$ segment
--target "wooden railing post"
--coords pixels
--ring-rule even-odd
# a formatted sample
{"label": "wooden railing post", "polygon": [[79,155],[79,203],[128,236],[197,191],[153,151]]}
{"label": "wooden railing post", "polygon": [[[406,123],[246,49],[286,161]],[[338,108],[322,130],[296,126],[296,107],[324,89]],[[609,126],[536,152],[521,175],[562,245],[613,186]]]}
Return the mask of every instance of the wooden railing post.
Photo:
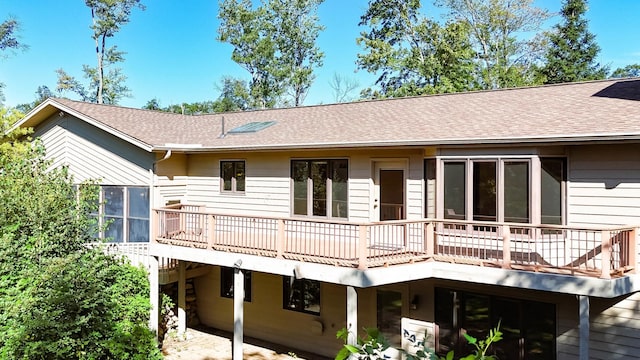
{"label": "wooden railing post", "polygon": [[277,229],[276,250],[276,257],[281,259],[282,258],[283,258],[284,251],[285,237],[285,223],[284,219],[278,219],[277,222]]}
{"label": "wooden railing post", "polygon": [[633,228],[629,233],[628,249],[629,253],[628,255],[630,271],[632,273],[637,273],[637,255],[638,249],[637,244],[638,228]]}
{"label": "wooden railing post", "polygon": [[502,226],[503,248],[503,258],[502,269],[511,269],[511,249],[510,244],[511,246],[510,228],[507,224]]}
{"label": "wooden railing post", "polygon": [[358,254],[358,269],[362,270],[367,269],[367,225],[361,224],[359,227],[359,231]]}
{"label": "wooden railing post", "polygon": [[[152,221],[151,232],[150,237],[151,235],[150,243],[156,243],[157,241],[157,237],[158,237],[160,233],[159,228],[160,221],[159,220],[159,211],[155,208],[152,213]],[[166,226],[166,223],[162,225]]]}
{"label": "wooden railing post", "polygon": [[434,256],[435,248],[435,237],[434,226],[433,222],[427,222],[425,228],[425,242],[424,246],[426,254],[429,258]]}
{"label": "wooden railing post", "polygon": [[213,246],[215,243],[216,219],[215,215],[209,215],[207,218],[209,227],[208,225],[207,243],[207,247],[209,250],[213,249]]}
{"label": "wooden railing post", "polygon": [[610,232],[604,229],[601,233],[601,253],[602,257],[601,264],[601,270],[600,279],[611,279],[611,258],[612,246]]}

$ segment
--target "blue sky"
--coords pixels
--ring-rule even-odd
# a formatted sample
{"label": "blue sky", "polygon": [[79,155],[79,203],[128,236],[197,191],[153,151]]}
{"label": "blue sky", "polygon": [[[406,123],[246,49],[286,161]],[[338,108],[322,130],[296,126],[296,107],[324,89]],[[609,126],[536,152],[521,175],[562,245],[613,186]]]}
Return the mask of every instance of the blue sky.
{"label": "blue sky", "polygon": [[[213,100],[220,94],[216,85],[225,74],[248,79],[248,73],[230,60],[232,47],[216,40],[218,0],[143,0],[147,8],[133,13],[130,21],[110,42],[127,53],[125,62],[121,65],[133,97],[124,99],[119,103],[124,106],[140,107],[153,98],[157,98],[162,106],[179,103]],[[0,21],[12,15],[21,22],[20,40],[29,46],[28,50],[18,52],[0,60],[0,81],[5,83],[5,104],[10,106],[34,101],[37,86],[46,85],[54,91],[56,84],[55,69],[62,68],[82,81],[82,64],[95,65],[94,45],[89,27],[91,22],[90,11],[81,0],[0,0]],[[333,102],[333,95],[329,83],[334,73],[358,81],[360,87],[372,86],[376,77],[363,71],[356,71],[356,54],[361,50],[354,41],[361,30],[357,25],[367,6],[367,0],[325,0],[319,10],[320,22],[327,27],[318,40],[318,44],[325,53],[324,66],[316,71],[317,78],[305,101],[307,105]],[[637,24],[640,13],[640,0],[590,0],[588,14],[590,31],[594,33],[601,48],[599,61],[614,68],[640,62],[640,28]],[[536,0],[535,4],[557,13],[561,5],[561,0]],[[433,10],[430,0],[422,0],[427,13]],[[548,21],[548,27],[559,21],[559,16]]]}

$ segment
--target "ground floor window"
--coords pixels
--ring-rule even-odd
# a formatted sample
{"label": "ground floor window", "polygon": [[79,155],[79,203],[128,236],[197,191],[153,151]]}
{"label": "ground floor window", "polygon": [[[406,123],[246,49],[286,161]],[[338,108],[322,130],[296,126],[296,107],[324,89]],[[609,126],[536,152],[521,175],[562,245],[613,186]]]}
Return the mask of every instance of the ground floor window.
{"label": "ground floor window", "polygon": [[285,309],[308,313],[318,315],[320,314],[320,282],[318,281],[305,279],[294,279],[293,277],[283,276],[283,308]]}
{"label": "ground floor window", "polygon": [[[234,294],[234,268],[226,267],[221,267],[221,297],[233,298]],[[244,302],[251,302],[251,277],[252,279],[251,271],[247,270],[242,270],[244,278]]]}
{"label": "ground floor window", "polygon": [[100,204],[98,213],[93,215],[98,217],[101,229],[98,236],[106,239],[110,242],[149,242],[149,215],[150,209],[149,188],[137,186],[122,186],[104,185],[100,187],[100,194],[99,198]]}
{"label": "ground floor window", "polygon": [[439,355],[444,355],[452,349],[457,354],[467,354],[473,351],[473,347],[468,344],[462,335],[464,332],[479,339],[484,339],[489,330],[495,327],[500,321],[504,339],[492,346],[492,351],[501,359],[514,359],[533,360],[556,359],[555,343],[556,335],[556,310],[554,304],[532,301],[507,298],[441,288],[437,288],[435,294],[435,318],[438,329],[438,335],[436,349]]}

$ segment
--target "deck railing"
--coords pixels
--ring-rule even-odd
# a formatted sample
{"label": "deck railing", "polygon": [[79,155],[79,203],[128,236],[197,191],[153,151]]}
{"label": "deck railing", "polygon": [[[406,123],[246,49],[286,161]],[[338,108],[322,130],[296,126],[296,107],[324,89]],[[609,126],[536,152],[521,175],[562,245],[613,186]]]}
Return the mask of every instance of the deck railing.
{"label": "deck railing", "polygon": [[352,223],[343,221],[216,214],[205,211],[204,207],[189,205],[154,210],[154,235],[152,241],[190,247],[353,267],[366,268],[419,261],[427,259],[536,271],[547,271],[596,276],[607,279],[630,271],[635,272],[637,235],[635,227],[597,228],[562,226],[432,219],[390,221],[373,223]]}

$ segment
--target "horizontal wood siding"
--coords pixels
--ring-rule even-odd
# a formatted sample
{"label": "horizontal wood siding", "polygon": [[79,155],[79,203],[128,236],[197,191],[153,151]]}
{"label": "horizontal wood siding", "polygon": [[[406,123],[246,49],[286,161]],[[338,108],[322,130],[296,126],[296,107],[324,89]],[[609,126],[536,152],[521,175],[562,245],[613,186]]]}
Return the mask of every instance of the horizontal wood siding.
{"label": "horizontal wood siding", "polygon": [[[233,214],[260,215],[268,214],[276,216],[289,216],[290,182],[289,178],[290,168],[288,157],[284,154],[236,154],[227,156],[203,155],[191,155],[188,160],[188,174],[187,203],[201,204],[206,205],[209,210],[214,211]],[[221,160],[244,160],[246,174],[245,192],[241,193],[222,192],[220,181],[220,164]]]}
{"label": "horizontal wood siding", "polygon": [[628,297],[613,299],[603,299],[593,298],[591,301],[590,358],[606,360],[611,359],[626,359],[637,358],[640,353],[640,294],[636,293]]}
{"label": "horizontal wood siding", "polygon": [[406,215],[406,219],[419,219],[424,217],[423,179],[424,175],[424,159],[422,154],[412,154],[409,160],[409,167],[407,176],[406,193],[407,210]]}
{"label": "horizontal wood siding", "polygon": [[148,186],[150,179],[149,171],[154,159],[154,155],[68,115],[61,117],[54,115],[37,128],[34,135],[41,138],[47,151],[47,157],[54,159],[54,166],[67,165],[76,183],[91,179],[98,180],[103,184]]}
{"label": "horizontal wood siding", "polygon": [[570,151],[568,175],[569,180],[567,205],[568,219],[569,223],[573,225],[581,224],[590,225],[613,225],[640,224],[640,208],[636,205],[640,203],[640,150],[637,145],[596,145],[592,146],[573,146]]}
{"label": "horizontal wood siding", "polygon": [[349,182],[349,212],[350,220],[356,222],[367,222],[371,220],[370,216],[372,209],[372,193],[373,189],[372,170],[373,165],[370,157],[363,153],[359,153],[351,156],[349,166],[350,177]]}

